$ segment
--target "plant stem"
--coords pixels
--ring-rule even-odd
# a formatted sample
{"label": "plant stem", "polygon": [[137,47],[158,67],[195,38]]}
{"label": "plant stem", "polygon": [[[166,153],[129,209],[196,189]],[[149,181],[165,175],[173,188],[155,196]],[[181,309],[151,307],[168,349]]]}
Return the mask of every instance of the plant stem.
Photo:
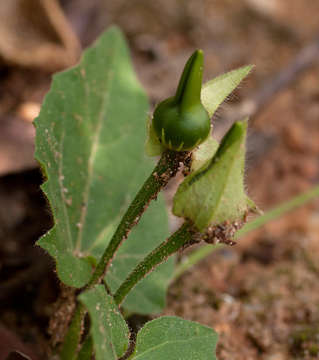
{"label": "plant stem", "polygon": [[78,304],[75,311],[71,324],[65,337],[61,352],[60,353],[60,360],[77,360],[77,349],[81,338],[83,327],[83,322],[86,311],[84,305]]}
{"label": "plant stem", "polygon": [[78,359],[76,360],[89,360],[92,358],[93,348],[93,343],[92,338],[89,333],[84,341],[82,346],[78,354]]}
{"label": "plant stem", "polygon": [[169,257],[183,247],[192,245],[194,243],[193,239],[191,223],[185,222],[181,227],[164,242],[161,244],[148,255],[136,267],[129,275],[116,292],[114,296],[114,299],[117,304],[120,305],[132,288],[142,279],[158,265],[165,261]]}
{"label": "plant stem", "polygon": [[[171,178],[174,177],[179,169],[181,163],[185,163],[189,156],[190,152],[178,152],[167,150],[162,155],[156,166],[151,174],[137,194],[124,215],[101,258],[90,280],[85,289],[91,288],[102,281],[115,253],[121,244],[128,236],[131,229],[139,222],[140,218],[148,206],[151,200],[156,198],[161,189],[165,187]],[[76,358],[77,348],[80,340],[81,328],[86,311],[85,307],[81,304],[78,304],[69,329],[63,343],[61,355],[61,360],[72,360]]]}
{"label": "plant stem", "polygon": [[151,200],[156,198],[161,189],[166,186],[169,180],[176,175],[180,165],[180,163],[184,163],[190,153],[186,152],[177,152],[166,150],[162,155],[158,163],[149,177],[145,182],[139,191],[124,215],[113,236],[108,246],[104,252],[87,286],[87,289],[101,282],[105,276],[107,270],[115,253],[121,244],[128,236],[130,231],[139,221],[141,216],[148,206]]}

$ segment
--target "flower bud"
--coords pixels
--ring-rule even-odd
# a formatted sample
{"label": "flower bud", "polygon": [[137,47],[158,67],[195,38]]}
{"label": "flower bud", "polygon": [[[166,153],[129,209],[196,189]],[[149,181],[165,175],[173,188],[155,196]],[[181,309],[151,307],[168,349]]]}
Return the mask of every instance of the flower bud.
{"label": "flower bud", "polygon": [[208,136],[210,132],[210,119],[208,114],[201,102],[200,96],[201,94],[203,63],[203,52],[200,50],[196,50],[186,64],[179,83],[175,96],[167,99],[158,104],[154,112],[153,119],[153,126],[156,134],[164,147],[177,151],[190,151],[203,142]]}

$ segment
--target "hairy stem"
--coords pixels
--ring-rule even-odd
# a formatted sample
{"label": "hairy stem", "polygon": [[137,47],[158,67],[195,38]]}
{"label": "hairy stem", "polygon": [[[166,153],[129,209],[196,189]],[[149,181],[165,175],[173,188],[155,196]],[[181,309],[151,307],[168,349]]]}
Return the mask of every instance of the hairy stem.
{"label": "hairy stem", "polygon": [[78,359],[76,360],[85,360],[90,359],[92,358],[93,348],[93,342],[92,338],[89,333],[84,341],[82,346],[78,354]]}
{"label": "hairy stem", "polygon": [[122,242],[127,239],[130,231],[139,221],[142,215],[148,206],[151,200],[156,198],[161,189],[166,186],[169,180],[176,175],[181,162],[183,164],[189,155],[189,152],[183,152],[165,151],[162,155],[158,163],[153,171],[142,187],[139,191],[124,215],[113,236],[108,246],[104,252],[87,286],[89,288],[101,282],[105,276],[112,259]]}
{"label": "hairy stem", "polygon": [[60,355],[60,360],[77,360],[77,355],[78,345],[81,339],[83,328],[83,323],[86,310],[83,304],[78,304],[73,317],[72,321],[65,338]]}
{"label": "hairy stem", "polygon": [[[90,280],[85,289],[91,288],[102,281],[113,258],[117,250],[121,244],[128,236],[130,231],[139,221],[142,215],[147,208],[151,200],[155,199],[160,191],[165,187],[171,178],[175,176],[179,169],[181,163],[185,163],[191,153],[187,152],[178,152],[167,150],[162,155],[159,161],[151,174],[139,191],[124,215],[101,258]],[[61,355],[61,360],[71,360],[76,358],[77,351],[81,333],[81,328],[86,311],[82,304],[78,304],[77,308],[74,315],[68,332],[64,340]]]}
{"label": "hairy stem", "polygon": [[161,244],[142,260],[136,267],[129,275],[116,292],[114,296],[115,301],[119,306],[133,287],[157,266],[166,260],[170,256],[177,252],[180,249],[191,245],[195,242],[197,242],[193,240],[193,234],[191,224],[186,221],[181,227],[164,242]]}

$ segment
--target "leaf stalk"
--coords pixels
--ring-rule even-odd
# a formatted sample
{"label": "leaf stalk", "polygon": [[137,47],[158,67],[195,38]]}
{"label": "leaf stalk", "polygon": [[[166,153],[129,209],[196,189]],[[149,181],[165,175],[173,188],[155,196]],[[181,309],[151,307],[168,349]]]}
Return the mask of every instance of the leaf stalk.
{"label": "leaf stalk", "polygon": [[116,252],[124,240],[126,240],[132,228],[137,225],[142,215],[145,211],[152,200],[157,198],[158,194],[167,184],[171,178],[175,176],[179,169],[181,163],[184,163],[189,156],[190,152],[178,152],[167,150],[162,155],[158,163],[151,174],[145,182],[139,191],[124,215],[101,258],[87,286],[88,289],[101,282],[104,278],[108,268]]}
{"label": "leaf stalk", "polygon": [[141,280],[157,266],[162,263],[170,256],[177,252],[179,250],[187,247],[197,242],[194,240],[192,226],[189,222],[185,222],[182,226],[165,241],[161,244],[142,260],[129,275],[126,279],[121,285],[114,295],[114,299],[117,304],[120,305],[128,294],[137,283]]}
{"label": "leaf stalk", "polygon": [[[128,208],[103,254],[88,284],[86,285],[85,290],[92,288],[93,286],[102,282],[116,252],[124,240],[126,240],[132,228],[137,225],[141,217],[147,208],[150,202],[157,197],[159,192],[166,186],[170,179],[174,177],[180,168],[181,163],[185,164],[191,154],[188,152],[178,152],[166,150],[161,157],[151,174],[141,188]],[[76,358],[82,330],[82,326],[86,310],[82,304],[78,304],[69,329],[63,344],[61,354],[61,360],[72,360]],[[134,277],[134,281],[138,282],[143,276]],[[180,233],[186,235],[185,229]],[[133,287],[136,283],[128,286]],[[127,289],[127,284],[124,288]]]}

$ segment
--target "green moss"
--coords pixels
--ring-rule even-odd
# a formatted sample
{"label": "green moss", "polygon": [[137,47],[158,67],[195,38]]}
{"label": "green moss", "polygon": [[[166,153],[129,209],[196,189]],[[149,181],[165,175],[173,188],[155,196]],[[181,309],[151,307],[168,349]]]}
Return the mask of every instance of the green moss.
{"label": "green moss", "polygon": [[303,356],[310,356],[316,358],[319,354],[319,326],[305,326],[293,331],[291,335],[291,339],[290,344],[291,342],[290,350],[291,354],[298,357]]}

